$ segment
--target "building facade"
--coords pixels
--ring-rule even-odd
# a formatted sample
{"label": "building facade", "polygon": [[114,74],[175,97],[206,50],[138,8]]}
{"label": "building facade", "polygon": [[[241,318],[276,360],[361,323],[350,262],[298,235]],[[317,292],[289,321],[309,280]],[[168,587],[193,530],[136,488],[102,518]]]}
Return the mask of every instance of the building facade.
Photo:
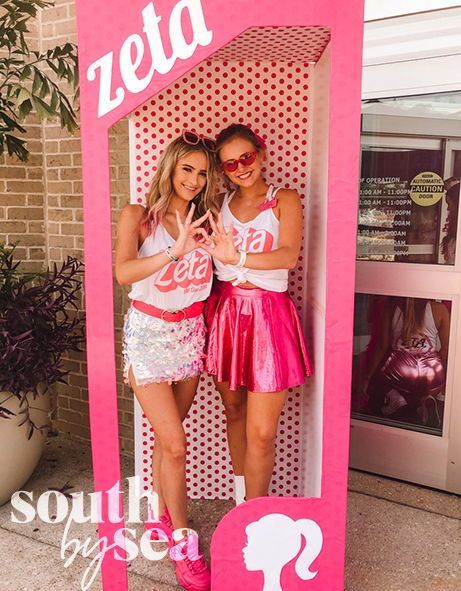
{"label": "building facade", "polygon": [[[461,4],[453,2],[423,0],[406,2],[367,0],[363,80],[362,151],[357,257],[356,310],[352,407],[351,465],[358,468],[461,493],[461,368],[455,363],[461,349],[461,315],[459,311],[461,288],[461,243],[457,242],[459,190],[461,167]],[[30,119],[27,128],[31,158],[26,165],[4,156],[0,163],[0,239],[8,243],[19,241],[17,252],[26,269],[37,269],[70,256],[82,257],[83,226],[80,141],[77,133],[71,138],[59,126]],[[394,324],[402,307],[424,308],[424,321],[433,338],[425,346],[439,365],[439,382],[430,389],[414,385],[411,392],[377,383],[376,372],[385,360],[385,351],[378,360],[379,344],[393,339],[380,322],[386,310]],[[68,359],[69,384],[55,386],[53,428],[89,440],[89,430],[85,352]],[[74,1],[56,0],[55,6],[42,12],[33,33],[34,44],[41,49],[76,39]],[[111,173],[114,227],[121,207],[129,200],[130,187],[128,121],[121,121],[111,132]],[[121,450],[133,453],[133,397],[118,373]],[[128,291],[115,286],[117,365],[121,368],[121,329]]]}
{"label": "building facade", "polygon": [[[384,8],[377,2],[368,2],[366,12],[362,104],[361,168],[357,252],[356,307],[354,333],[354,376],[352,388],[351,466],[461,494],[461,440],[459,434],[461,410],[461,375],[458,364],[461,342],[459,303],[461,284],[461,261],[458,212],[461,169],[461,7],[453,2],[388,2]],[[418,325],[411,338],[400,339],[402,327],[411,324],[412,314]]]}

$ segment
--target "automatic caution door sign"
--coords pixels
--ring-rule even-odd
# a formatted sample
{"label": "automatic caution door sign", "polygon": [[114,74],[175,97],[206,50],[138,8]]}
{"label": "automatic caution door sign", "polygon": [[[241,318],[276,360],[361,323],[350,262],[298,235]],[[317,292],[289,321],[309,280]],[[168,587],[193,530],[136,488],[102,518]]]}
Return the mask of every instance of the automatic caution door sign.
{"label": "automatic caution door sign", "polygon": [[415,204],[422,206],[431,206],[436,204],[443,196],[445,192],[443,180],[436,172],[421,172],[413,178],[410,183],[410,197]]}

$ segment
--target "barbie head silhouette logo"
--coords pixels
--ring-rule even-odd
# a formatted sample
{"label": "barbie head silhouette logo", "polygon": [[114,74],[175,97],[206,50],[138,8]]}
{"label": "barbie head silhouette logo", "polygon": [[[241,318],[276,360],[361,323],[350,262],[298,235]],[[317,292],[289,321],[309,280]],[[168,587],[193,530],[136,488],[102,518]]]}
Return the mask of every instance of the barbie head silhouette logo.
{"label": "barbie head silhouette logo", "polygon": [[264,571],[264,588],[260,591],[283,591],[281,584],[281,575],[283,568],[296,557],[295,570],[298,577],[306,581],[314,578],[318,573],[309,569],[322,550],[323,538],[322,532],[317,522],[307,519],[294,520],[284,514],[270,514],[246,526],[247,544],[243,549],[244,562],[248,571]]}

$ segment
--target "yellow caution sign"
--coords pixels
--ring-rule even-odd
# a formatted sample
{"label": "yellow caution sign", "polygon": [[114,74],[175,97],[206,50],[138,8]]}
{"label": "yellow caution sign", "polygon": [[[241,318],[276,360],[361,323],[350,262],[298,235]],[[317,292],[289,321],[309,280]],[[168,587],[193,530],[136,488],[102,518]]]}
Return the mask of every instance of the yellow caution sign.
{"label": "yellow caution sign", "polygon": [[431,206],[436,204],[443,197],[445,192],[443,179],[435,172],[428,171],[420,173],[413,178],[410,183],[410,197],[415,204],[422,206]]}

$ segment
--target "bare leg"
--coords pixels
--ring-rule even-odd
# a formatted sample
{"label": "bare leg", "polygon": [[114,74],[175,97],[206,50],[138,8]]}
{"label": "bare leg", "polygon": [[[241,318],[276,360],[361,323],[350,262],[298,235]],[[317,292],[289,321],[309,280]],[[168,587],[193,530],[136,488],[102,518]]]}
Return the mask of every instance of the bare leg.
{"label": "bare leg", "polygon": [[[186,381],[173,384],[173,391],[178,409],[181,422],[183,422],[189,411],[195,396],[199,379],[199,375]],[[152,466],[153,490],[158,494],[159,508],[159,515],[163,514],[166,506],[162,490],[160,474],[161,474],[162,454],[162,449],[160,440],[156,436],[154,444],[152,456]]]}
{"label": "bare leg", "polygon": [[135,394],[159,441],[162,449],[160,467],[160,477],[161,489],[165,502],[168,507],[175,530],[188,527],[186,507],[187,503],[185,469],[186,451],[186,439],[181,418],[175,398],[172,386],[166,383],[156,383],[143,386],[136,386],[134,380],[131,380]]}
{"label": "bare leg", "polygon": [[196,394],[199,380],[199,376],[197,376],[185,381],[179,382],[173,384],[173,390],[181,419],[183,422],[188,414]]}
{"label": "bare leg", "polygon": [[281,392],[257,393],[248,391],[247,397],[247,450],[245,458],[245,471],[246,499],[250,499],[267,495],[273,471],[275,460],[275,440],[280,415],[287,396],[287,390]]}
{"label": "bare leg", "polygon": [[221,396],[224,405],[227,423],[227,434],[229,449],[231,457],[233,469],[235,475],[243,475],[245,462],[247,432],[246,431],[247,409],[246,411],[247,399],[246,389],[240,389],[237,391],[230,390],[228,382],[216,383],[216,387]]}

